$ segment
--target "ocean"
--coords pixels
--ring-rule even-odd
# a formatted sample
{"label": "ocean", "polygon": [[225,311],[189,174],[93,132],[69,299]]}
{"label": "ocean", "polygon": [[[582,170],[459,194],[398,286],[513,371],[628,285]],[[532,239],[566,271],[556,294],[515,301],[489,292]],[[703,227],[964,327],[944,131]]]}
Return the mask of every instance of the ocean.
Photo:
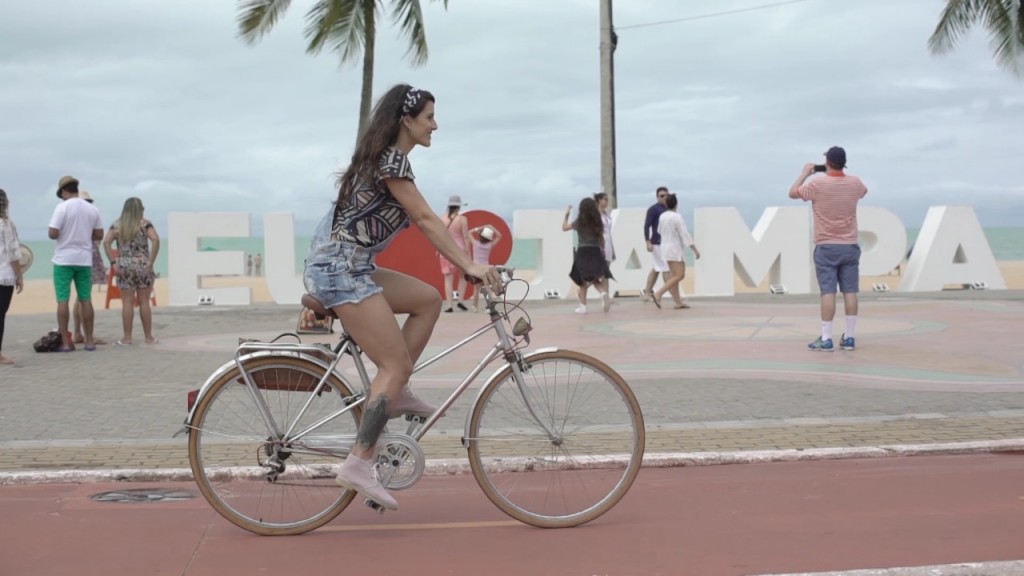
{"label": "ocean", "polygon": [[[986,228],[985,233],[996,260],[1001,261],[1024,261],[1024,226],[1011,228]],[[212,250],[239,251],[248,254],[260,254],[264,252],[264,241],[262,237],[251,237],[247,238],[215,238],[203,239],[200,243],[199,250]],[[23,242],[34,252],[35,262],[25,276],[27,280],[51,278],[52,267],[49,263],[52,256],[54,245],[53,240]],[[535,269],[538,240],[517,240],[513,245],[513,249],[508,265],[522,269]],[[296,237],[295,258],[296,274],[301,272],[310,241],[310,237]],[[162,249],[155,264],[155,271],[163,277],[167,277],[166,239],[162,239]],[[908,229],[908,248],[913,245],[919,231],[915,229]]]}

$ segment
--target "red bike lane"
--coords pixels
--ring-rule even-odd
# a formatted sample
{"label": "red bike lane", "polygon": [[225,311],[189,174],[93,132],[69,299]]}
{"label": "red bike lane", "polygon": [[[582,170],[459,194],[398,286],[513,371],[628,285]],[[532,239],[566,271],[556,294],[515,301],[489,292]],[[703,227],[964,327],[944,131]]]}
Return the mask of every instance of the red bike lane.
{"label": "red bike lane", "polygon": [[[212,511],[191,483],[45,484],[0,487],[4,528],[0,543],[0,573],[4,576],[64,575],[183,575],[190,576],[247,574],[599,575],[743,575],[911,566],[1024,559],[1024,458],[1017,454],[989,454],[643,469],[629,494],[607,515],[583,527],[549,531],[523,525],[505,516],[486,499],[470,475],[426,477],[410,490],[395,493],[402,509],[380,516],[356,502],[331,524],[307,535],[275,538],[256,536],[233,526]],[[190,491],[197,496],[192,500],[133,503],[97,502],[89,496],[108,491],[148,487]]]}

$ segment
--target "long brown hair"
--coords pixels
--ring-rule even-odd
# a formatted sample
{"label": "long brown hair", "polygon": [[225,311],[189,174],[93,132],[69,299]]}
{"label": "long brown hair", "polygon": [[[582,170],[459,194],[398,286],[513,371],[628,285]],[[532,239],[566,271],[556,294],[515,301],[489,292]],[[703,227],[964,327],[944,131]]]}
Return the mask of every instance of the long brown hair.
{"label": "long brown hair", "polygon": [[8,217],[8,210],[9,202],[6,193],[3,189],[0,189],[0,220],[7,219]]}
{"label": "long brown hair", "polygon": [[[397,84],[387,91],[374,106],[370,121],[359,140],[348,167],[338,176],[338,204],[346,203],[357,187],[362,183],[372,183],[376,181],[379,161],[382,154],[397,141],[403,116],[403,109],[406,99],[413,87],[407,84]],[[434,95],[421,89],[416,103],[405,115],[416,117],[422,112],[428,102],[435,102]]]}
{"label": "long brown hair", "polygon": [[603,230],[604,224],[596,202],[593,198],[589,197],[582,199],[579,205],[576,223],[577,232],[581,232],[594,237],[601,238],[603,235]]}

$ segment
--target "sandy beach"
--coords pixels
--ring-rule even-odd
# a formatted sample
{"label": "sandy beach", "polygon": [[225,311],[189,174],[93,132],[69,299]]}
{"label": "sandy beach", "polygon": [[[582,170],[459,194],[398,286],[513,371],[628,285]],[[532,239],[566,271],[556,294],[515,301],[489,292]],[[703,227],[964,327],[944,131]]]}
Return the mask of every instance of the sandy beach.
{"label": "sandy beach", "polygon": [[[14,297],[9,314],[13,315],[45,313],[55,311],[55,299],[53,286],[51,280],[31,280],[26,283],[24,291]],[[202,286],[211,288],[228,287],[249,287],[252,291],[252,302],[257,303],[268,303],[273,302],[263,277],[238,277],[204,277]],[[1024,262],[998,262],[1008,289],[1024,290]],[[894,273],[889,275],[861,277],[861,289],[870,292],[874,283],[886,283],[891,291],[897,291],[901,277]],[[168,303],[168,279],[160,278],[156,281],[155,292],[158,307]],[[766,279],[758,288],[748,288],[737,278],[735,284],[736,294],[767,292],[770,284]],[[106,286],[101,290],[94,286],[93,301],[98,311],[105,309],[107,301]],[[684,282],[686,293],[694,294],[694,275],[689,273]],[[109,304],[110,309],[119,309],[121,305],[120,299],[112,299]],[[530,271],[517,271],[518,276],[527,279],[531,277]]]}

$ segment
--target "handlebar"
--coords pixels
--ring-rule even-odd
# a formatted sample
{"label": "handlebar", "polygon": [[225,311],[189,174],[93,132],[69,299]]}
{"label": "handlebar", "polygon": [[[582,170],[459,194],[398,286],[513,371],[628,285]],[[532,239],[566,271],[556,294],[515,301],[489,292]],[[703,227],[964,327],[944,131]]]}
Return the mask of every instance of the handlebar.
{"label": "handlebar", "polygon": [[514,274],[515,268],[498,265],[493,267],[499,272],[501,281],[501,290],[495,295],[490,289],[483,285],[483,281],[479,278],[464,274],[464,279],[468,282],[478,287],[484,295],[485,299],[489,301],[492,296],[497,296],[505,293],[507,286],[514,278]]}

